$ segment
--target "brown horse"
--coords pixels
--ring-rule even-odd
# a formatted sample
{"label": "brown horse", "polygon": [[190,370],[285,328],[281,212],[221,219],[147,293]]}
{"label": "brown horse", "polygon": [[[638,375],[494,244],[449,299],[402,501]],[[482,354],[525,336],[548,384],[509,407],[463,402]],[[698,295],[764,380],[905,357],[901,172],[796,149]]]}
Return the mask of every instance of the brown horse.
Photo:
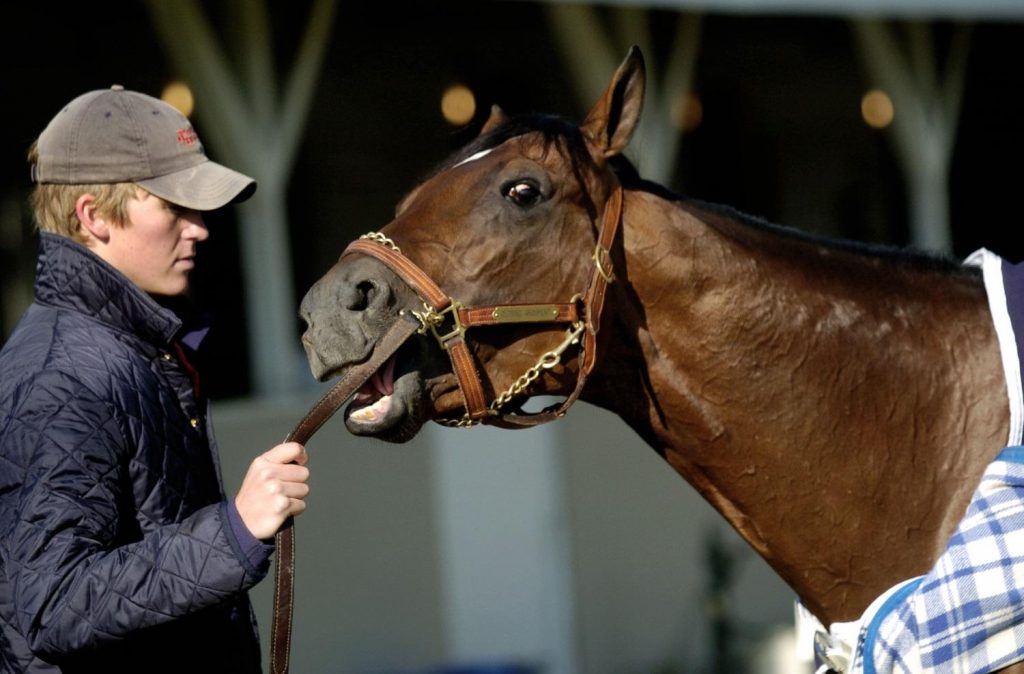
{"label": "brown horse", "polygon": [[[824,623],[856,619],[873,599],[898,581],[924,573],[943,550],[984,470],[1008,438],[1009,414],[999,349],[979,274],[950,261],[809,236],[749,218],[726,208],[691,201],[639,179],[620,157],[640,118],[645,78],[641,54],[633,49],[581,126],[546,117],[508,119],[496,107],[479,137],[408,194],[379,235],[348,252],[306,295],[301,311],[309,327],[303,339],[313,372],[325,380],[366,359],[382,332],[404,312],[417,312],[427,327],[445,323],[471,364],[461,368],[478,377],[476,392],[463,388],[439,342],[425,335],[409,342],[356,397],[344,416],[351,432],[397,441],[407,440],[427,421],[479,420],[513,426],[531,419],[518,405],[533,394],[575,396],[618,414],[733,525]],[[439,287],[395,268],[384,254],[360,254],[375,246],[410,262]],[[430,288],[462,302],[453,309],[422,308]],[[469,331],[453,317],[472,318],[467,306],[491,311]],[[496,319],[522,303],[534,303],[508,324]],[[469,399],[481,395],[492,403],[483,407]],[[561,311],[554,324],[535,323]],[[604,298],[595,303],[595,282]]]}

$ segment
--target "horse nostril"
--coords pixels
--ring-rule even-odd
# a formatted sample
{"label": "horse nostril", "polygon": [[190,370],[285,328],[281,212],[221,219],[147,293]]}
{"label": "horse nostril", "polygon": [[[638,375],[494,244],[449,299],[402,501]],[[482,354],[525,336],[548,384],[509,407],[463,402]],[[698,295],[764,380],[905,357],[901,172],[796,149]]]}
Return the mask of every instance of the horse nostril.
{"label": "horse nostril", "polygon": [[350,311],[365,311],[372,303],[378,292],[376,284],[368,280],[359,282],[356,286],[354,296],[347,307]]}

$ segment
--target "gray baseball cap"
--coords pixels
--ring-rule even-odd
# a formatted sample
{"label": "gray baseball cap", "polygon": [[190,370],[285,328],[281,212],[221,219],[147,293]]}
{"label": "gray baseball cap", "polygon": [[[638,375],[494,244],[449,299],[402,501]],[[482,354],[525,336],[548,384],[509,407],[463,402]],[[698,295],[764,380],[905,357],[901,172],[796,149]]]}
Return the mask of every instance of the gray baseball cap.
{"label": "gray baseball cap", "polygon": [[133,182],[155,195],[183,207],[207,212],[249,198],[257,187],[254,179],[209,160],[197,135],[188,119],[172,106],[156,98],[115,85],[109,89],[92,91],[75,98],[51,121],[38,138],[38,161],[32,168],[32,180],[38,183],[73,184],[98,184]]}

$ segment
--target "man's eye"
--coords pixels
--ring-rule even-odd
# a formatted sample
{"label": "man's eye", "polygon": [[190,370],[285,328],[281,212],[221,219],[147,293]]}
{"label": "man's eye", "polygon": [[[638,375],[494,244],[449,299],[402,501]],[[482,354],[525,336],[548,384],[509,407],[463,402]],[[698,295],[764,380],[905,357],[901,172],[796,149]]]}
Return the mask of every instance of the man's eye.
{"label": "man's eye", "polygon": [[188,213],[189,209],[183,207],[175,204],[168,203],[167,206],[168,210],[175,218],[180,219],[184,218]]}
{"label": "man's eye", "polygon": [[503,190],[503,196],[520,206],[532,206],[539,202],[543,196],[537,186],[530,181],[522,180],[518,180],[507,183]]}

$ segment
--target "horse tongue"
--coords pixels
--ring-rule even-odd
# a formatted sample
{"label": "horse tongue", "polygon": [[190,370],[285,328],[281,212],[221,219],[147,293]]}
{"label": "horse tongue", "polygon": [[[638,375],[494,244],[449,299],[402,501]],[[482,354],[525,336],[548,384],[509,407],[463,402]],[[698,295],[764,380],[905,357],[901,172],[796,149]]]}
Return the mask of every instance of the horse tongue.
{"label": "horse tongue", "polygon": [[374,376],[374,380],[379,392],[386,396],[391,395],[394,390],[394,380],[395,358],[391,356],[382,368],[377,371]]}
{"label": "horse tongue", "polygon": [[390,397],[394,390],[394,378],[395,360],[391,358],[359,389],[353,401],[353,408],[349,416],[351,420],[362,423],[371,423],[386,415],[390,408]]}
{"label": "horse tongue", "polygon": [[359,405],[363,405],[368,404],[383,396],[388,396],[392,394],[394,389],[394,375],[395,363],[394,358],[391,358],[377,371],[370,378],[359,390],[354,398],[354,402]]}

